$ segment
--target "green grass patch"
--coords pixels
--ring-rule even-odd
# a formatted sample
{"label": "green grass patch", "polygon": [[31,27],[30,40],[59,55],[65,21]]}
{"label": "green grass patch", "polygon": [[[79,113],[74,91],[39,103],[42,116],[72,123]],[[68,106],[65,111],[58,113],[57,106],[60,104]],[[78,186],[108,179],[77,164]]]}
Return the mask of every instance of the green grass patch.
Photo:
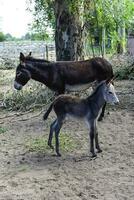
{"label": "green grass patch", "polygon": [[[49,146],[47,145],[48,139],[49,138],[44,138],[43,136],[35,139],[31,139],[26,143],[26,147],[30,152],[34,152],[43,153],[50,152],[50,150],[52,151]],[[78,141],[69,135],[63,134],[65,133],[60,133],[59,139],[60,143],[60,150],[63,152],[70,152],[77,148],[78,148],[78,143],[79,145]],[[52,143],[55,149],[55,137],[53,137],[53,139]]]}
{"label": "green grass patch", "polygon": [[30,169],[29,165],[25,164],[20,164],[22,165],[18,167],[17,170],[19,172],[24,172],[30,170]]}
{"label": "green grass patch", "polygon": [[0,126],[0,134],[2,134],[6,132],[7,130],[7,128],[3,127]]}

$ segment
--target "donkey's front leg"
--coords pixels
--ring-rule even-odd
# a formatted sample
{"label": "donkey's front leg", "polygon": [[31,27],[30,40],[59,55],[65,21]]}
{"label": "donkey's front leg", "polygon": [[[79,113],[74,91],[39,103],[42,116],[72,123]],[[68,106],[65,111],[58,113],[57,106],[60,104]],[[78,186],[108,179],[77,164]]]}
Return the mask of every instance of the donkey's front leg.
{"label": "donkey's front leg", "polygon": [[90,152],[92,153],[92,157],[96,157],[97,156],[95,152],[94,144],[95,132],[95,125],[94,121],[90,122],[92,121],[89,121],[90,125]]}

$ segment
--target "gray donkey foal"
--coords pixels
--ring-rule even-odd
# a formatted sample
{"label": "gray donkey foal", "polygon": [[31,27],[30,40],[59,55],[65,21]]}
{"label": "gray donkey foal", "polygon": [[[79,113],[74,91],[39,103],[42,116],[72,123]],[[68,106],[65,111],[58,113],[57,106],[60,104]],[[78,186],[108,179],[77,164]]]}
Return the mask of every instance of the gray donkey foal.
{"label": "gray donkey foal", "polygon": [[64,120],[67,115],[70,115],[77,118],[84,119],[88,125],[88,126],[90,130],[90,152],[92,153],[92,157],[96,156],[94,145],[94,138],[95,140],[95,146],[98,151],[99,152],[103,152],[102,151],[99,145],[98,139],[98,135],[97,126],[96,124],[99,113],[103,106],[105,102],[107,102],[113,104],[118,103],[119,101],[117,97],[115,92],[114,87],[109,81],[101,81],[93,93],[88,97],[84,99],[80,99],[80,98],[74,96],[74,97],[67,95],[61,95],[56,98],[50,106],[44,115],[44,120],[46,120],[48,116],[52,109],[52,107],[54,111],[57,116],[57,118],[50,126],[50,132],[48,141],[48,145],[52,148],[53,148],[52,143],[53,133],[55,130],[56,148],[56,152],[58,156],[62,156],[61,155],[59,151],[59,133],[62,126]]}

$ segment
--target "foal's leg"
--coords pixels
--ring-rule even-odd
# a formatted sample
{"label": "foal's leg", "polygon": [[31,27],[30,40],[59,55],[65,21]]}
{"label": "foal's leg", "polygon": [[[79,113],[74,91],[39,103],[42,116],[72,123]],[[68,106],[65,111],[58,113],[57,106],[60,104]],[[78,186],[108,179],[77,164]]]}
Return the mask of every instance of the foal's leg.
{"label": "foal's leg", "polygon": [[59,151],[59,136],[60,130],[62,126],[64,117],[61,117],[57,119],[57,122],[55,128],[55,138],[56,146],[56,150],[57,156],[61,156],[60,152]]}
{"label": "foal's leg", "polygon": [[96,148],[98,151],[98,153],[102,152],[102,151],[99,145],[98,136],[98,132],[96,122],[95,124],[96,128],[95,126],[96,131],[95,134],[95,144]]}
{"label": "foal's leg", "polygon": [[104,117],[105,110],[106,106],[106,101],[102,108],[102,110],[99,117],[98,116],[98,121],[102,121]]}
{"label": "foal's leg", "polygon": [[[98,121],[102,121],[104,117],[105,110],[106,106],[106,101],[102,108],[102,110],[98,118]],[[95,81],[92,86],[93,92],[99,83],[98,81]]]}
{"label": "foal's leg", "polygon": [[57,120],[56,120],[53,122],[52,123],[50,126],[50,131],[49,135],[48,144],[50,147],[50,148],[54,149],[53,145],[52,144],[52,140],[53,136],[54,128],[56,125]]}
{"label": "foal's leg", "polygon": [[90,126],[90,152],[92,153],[92,157],[96,157],[96,155],[94,145],[95,132],[96,130],[95,131],[96,126],[95,128],[95,124],[94,120],[92,121],[89,120],[88,122]]}

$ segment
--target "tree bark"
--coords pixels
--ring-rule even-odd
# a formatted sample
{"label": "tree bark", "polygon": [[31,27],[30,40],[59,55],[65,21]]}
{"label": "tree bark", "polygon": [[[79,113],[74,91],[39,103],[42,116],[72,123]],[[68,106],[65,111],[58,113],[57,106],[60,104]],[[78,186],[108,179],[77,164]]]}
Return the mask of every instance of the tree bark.
{"label": "tree bark", "polygon": [[[122,26],[119,26],[118,28],[118,32],[119,40],[117,46],[117,53],[121,54],[126,52],[126,33],[125,22],[123,22]],[[119,1],[118,1],[122,6],[125,5],[125,0],[121,0]]]}
{"label": "tree bark", "polygon": [[106,45],[106,41],[105,43],[106,37],[106,28],[104,26],[102,29],[102,56],[104,56],[105,58],[106,52],[106,47],[105,49]]}
{"label": "tree bark", "polygon": [[84,56],[83,50],[82,31],[82,23],[79,18],[79,10],[76,14],[76,12],[72,13],[69,8],[69,6],[66,0],[55,0],[55,13],[56,23],[55,36],[56,52],[56,56],[57,60],[78,60],[83,59],[83,54]]}
{"label": "tree bark", "polygon": [[122,54],[126,52],[126,37],[125,28],[125,24],[123,24],[123,26],[118,28],[118,32],[119,40],[117,43],[117,52],[118,54]]}

